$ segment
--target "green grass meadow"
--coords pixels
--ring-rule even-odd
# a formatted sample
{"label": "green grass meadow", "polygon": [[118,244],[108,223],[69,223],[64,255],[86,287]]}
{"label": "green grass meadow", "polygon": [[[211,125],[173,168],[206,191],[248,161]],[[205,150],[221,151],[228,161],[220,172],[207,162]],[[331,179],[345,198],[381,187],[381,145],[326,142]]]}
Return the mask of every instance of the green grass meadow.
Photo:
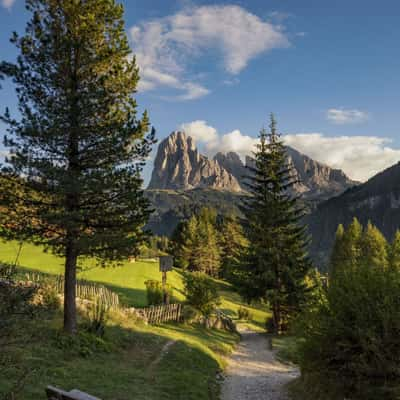
{"label": "green grass meadow", "polygon": [[[104,338],[91,337],[82,332],[75,340],[61,334],[62,316],[60,311],[53,315],[21,322],[16,333],[16,342],[7,346],[2,355],[13,360],[13,366],[0,375],[0,395],[10,389],[20,376],[25,376],[23,386],[14,399],[29,400],[44,398],[44,388],[49,384],[68,390],[76,388],[106,400],[150,400],[163,399],[202,400],[219,398],[219,386],[216,378],[218,372],[225,367],[225,356],[231,352],[239,339],[239,335],[220,330],[206,329],[199,325],[169,324],[150,326],[128,318],[117,311],[108,320]],[[102,284],[119,294],[121,302],[126,305],[140,307],[147,305],[145,287],[145,281],[149,279],[162,280],[157,261],[147,261],[127,262],[120,267],[99,268],[92,260],[85,260],[80,266],[79,278]],[[60,275],[63,271],[63,260],[30,244],[23,244],[17,264],[22,271]],[[253,316],[252,320],[245,323],[255,329],[262,329],[269,314],[265,307],[247,306],[226,282],[218,281],[221,297],[221,309],[236,320],[238,307],[247,307]],[[15,242],[0,242],[0,261],[14,263],[20,246]],[[178,300],[184,300],[182,278],[178,269],[168,273],[168,282],[173,288],[173,295]],[[80,321],[84,321],[84,316],[80,315]],[[168,350],[163,352],[168,342]]]}
{"label": "green grass meadow", "polygon": [[[145,261],[127,262],[119,266],[103,268],[97,265],[95,260],[87,259],[79,263],[80,271],[77,278],[98,283],[106,286],[118,294],[123,304],[130,306],[143,307],[147,305],[145,289],[145,282],[148,280],[161,280],[161,274],[159,270],[158,262],[152,261]],[[24,243],[18,258],[18,264],[20,268],[29,272],[39,272],[58,275],[63,274],[64,268],[64,263],[63,259],[48,252],[44,252],[42,248],[29,244]],[[0,242],[0,261],[14,263],[18,254],[19,246],[18,242]],[[174,288],[174,297],[178,300],[183,300],[182,288],[182,281],[179,272],[173,271],[168,273],[168,283]]]}

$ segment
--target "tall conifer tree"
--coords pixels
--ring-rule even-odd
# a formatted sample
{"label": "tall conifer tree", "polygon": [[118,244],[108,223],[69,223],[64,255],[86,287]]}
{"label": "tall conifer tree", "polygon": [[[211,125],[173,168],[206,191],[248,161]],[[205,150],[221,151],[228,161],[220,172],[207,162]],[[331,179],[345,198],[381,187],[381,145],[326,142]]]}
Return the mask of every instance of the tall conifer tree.
{"label": "tall conifer tree", "polygon": [[359,264],[361,253],[361,244],[363,232],[363,228],[357,218],[353,218],[352,222],[345,231],[343,239],[343,248],[345,264],[344,263],[343,268],[356,268]]}
{"label": "tall conifer tree", "polygon": [[388,265],[388,244],[385,238],[381,232],[370,221],[362,234],[360,248],[361,252],[360,257],[360,265],[364,266],[368,268],[386,268]]}
{"label": "tall conifer tree", "polygon": [[0,73],[12,79],[16,86],[21,118],[13,119],[8,112],[1,118],[9,127],[5,143],[12,155],[1,171],[15,186],[5,185],[1,198],[1,206],[6,209],[9,216],[18,217],[16,210],[24,210],[25,229],[18,230],[18,236],[46,246],[65,258],[64,329],[71,334],[77,331],[75,296],[76,273],[78,259],[83,256],[97,257],[103,262],[120,260],[135,253],[143,238],[142,228],[150,212],[148,201],[143,197],[141,170],[154,142],[154,132],[150,130],[147,114],[137,117],[137,105],[133,96],[139,79],[138,70],[130,50],[124,28],[123,8],[113,0],[26,0],[26,6],[32,17],[22,38],[15,33],[11,40],[20,52],[16,64],[5,62],[0,63]]}
{"label": "tall conifer tree", "polygon": [[219,223],[218,228],[220,235],[221,261],[222,273],[223,277],[229,280],[232,280],[240,264],[241,256],[248,244],[247,240],[244,234],[243,228],[235,216],[227,216]]}
{"label": "tall conifer tree", "polygon": [[193,215],[189,220],[178,226],[173,235],[173,242],[172,247],[176,260],[176,265],[191,271],[203,272],[212,276],[218,276],[220,265],[220,251],[218,245],[218,237],[216,229],[216,214],[215,210],[206,207],[201,209],[198,213]]}
{"label": "tall conifer tree", "polygon": [[250,168],[248,187],[252,195],[245,200],[242,208],[247,221],[246,228],[249,244],[246,254],[242,276],[242,290],[248,299],[264,299],[269,301],[272,307],[275,332],[279,333],[283,328],[289,317],[299,309],[305,297],[307,291],[305,283],[305,278],[311,267],[306,251],[307,241],[305,230],[301,223],[303,212],[297,198],[290,196],[290,190],[294,183],[293,174],[287,160],[285,147],[276,128],[276,122],[273,115],[271,115],[269,134],[263,129],[260,133],[257,148],[254,154],[254,166]]}
{"label": "tall conifer tree", "polygon": [[335,274],[341,269],[346,262],[346,256],[344,240],[344,236],[345,232],[344,227],[341,223],[336,231],[335,242],[332,251],[330,260],[329,269],[329,274],[332,279]]}
{"label": "tall conifer tree", "polygon": [[400,270],[400,230],[398,230],[395,235],[394,239],[389,248],[389,266],[394,270]]}

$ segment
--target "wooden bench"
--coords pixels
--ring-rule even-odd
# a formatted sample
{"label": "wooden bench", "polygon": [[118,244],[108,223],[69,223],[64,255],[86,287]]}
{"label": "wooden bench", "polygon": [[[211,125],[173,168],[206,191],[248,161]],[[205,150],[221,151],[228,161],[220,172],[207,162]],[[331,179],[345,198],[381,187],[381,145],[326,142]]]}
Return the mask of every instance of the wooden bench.
{"label": "wooden bench", "polygon": [[68,392],[59,389],[51,386],[48,386],[46,389],[47,399],[50,400],[102,400],[98,398],[93,396],[75,389]]}

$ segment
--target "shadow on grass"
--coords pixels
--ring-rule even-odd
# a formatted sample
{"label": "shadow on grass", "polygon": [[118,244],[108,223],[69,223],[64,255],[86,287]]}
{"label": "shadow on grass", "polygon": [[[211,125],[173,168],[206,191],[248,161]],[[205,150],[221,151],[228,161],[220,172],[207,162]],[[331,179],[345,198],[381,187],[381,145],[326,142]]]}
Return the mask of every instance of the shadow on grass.
{"label": "shadow on grass", "polygon": [[[147,298],[145,289],[133,288],[123,286],[89,278],[87,279],[79,277],[78,273],[78,279],[102,286],[106,287],[117,294],[119,296],[121,304],[128,307],[144,307],[148,306]],[[23,266],[18,266],[21,275],[29,274],[37,274],[41,276],[52,278],[59,276],[59,274],[53,274],[41,271],[37,269]],[[179,289],[174,287],[175,294],[182,294],[183,297],[183,291]],[[171,300],[171,302],[181,302],[181,300],[174,296]]]}
{"label": "shadow on grass", "polygon": [[[130,288],[125,287],[117,285],[94,280],[85,280],[88,282],[102,286],[107,288],[116,293],[120,298],[121,303],[126,306],[137,307],[146,307],[147,305],[146,291],[142,289]],[[37,274],[44,277],[52,278],[56,278],[59,274],[52,274],[43,272],[39,270],[22,266],[18,266],[21,275],[30,274]]]}
{"label": "shadow on grass", "polygon": [[[130,399],[141,400],[169,399],[206,400],[218,398],[218,388],[215,377],[220,366],[216,356],[202,347],[209,342],[222,346],[227,338],[213,331],[208,333],[196,327],[171,326],[153,327],[131,324],[127,322],[123,325],[114,320],[107,326],[104,339],[82,332],[75,339],[60,333],[62,315],[58,312],[52,320],[34,320],[16,327],[16,335],[27,337],[33,334],[36,340],[29,342],[23,341],[24,345],[8,346],[4,351],[4,355],[12,364],[12,368],[8,368],[0,376],[0,393],[6,393],[19,378],[19,371],[27,369],[32,371],[18,395],[15,399],[33,400],[44,398],[44,388],[50,384],[68,390],[76,388],[103,399],[124,400]],[[163,352],[165,344],[173,339],[178,341]]]}

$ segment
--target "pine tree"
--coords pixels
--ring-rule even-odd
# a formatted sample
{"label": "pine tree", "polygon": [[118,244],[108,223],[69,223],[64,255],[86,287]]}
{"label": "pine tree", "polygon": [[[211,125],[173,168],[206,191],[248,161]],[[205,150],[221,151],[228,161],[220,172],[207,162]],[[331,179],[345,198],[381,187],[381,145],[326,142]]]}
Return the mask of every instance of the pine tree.
{"label": "pine tree", "polygon": [[193,215],[190,219],[179,226],[173,235],[173,240],[172,249],[176,260],[176,264],[182,268],[187,269],[193,272],[202,272],[215,277],[218,276],[220,267],[220,254],[217,231],[216,230],[216,211],[209,208],[202,208],[198,213]]}
{"label": "pine tree", "polygon": [[388,244],[385,238],[381,232],[370,222],[369,222],[361,237],[360,249],[361,251],[359,263],[363,266],[370,268],[387,268],[388,264]]}
{"label": "pine tree", "polygon": [[235,216],[230,216],[229,217],[225,217],[219,225],[220,239],[219,239],[221,251],[221,263],[222,275],[225,279],[232,280],[240,263],[241,256],[248,244],[247,240],[244,234],[243,228]]}
{"label": "pine tree", "polygon": [[400,230],[398,230],[395,235],[394,239],[389,248],[389,255],[388,253],[389,264],[390,268],[397,271],[400,271]]}
{"label": "pine tree", "polygon": [[11,40],[20,52],[16,64],[5,62],[0,63],[0,73],[12,79],[16,86],[21,117],[15,120],[7,110],[2,119],[8,126],[9,133],[4,142],[12,154],[1,172],[10,179],[19,177],[17,188],[6,187],[2,194],[1,205],[12,214],[16,207],[23,207],[27,221],[23,230],[18,231],[18,237],[42,245],[65,257],[64,330],[72,334],[77,331],[75,296],[76,273],[78,258],[86,256],[96,257],[103,262],[117,262],[135,253],[144,236],[142,229],[150,213],[149,204],[143,195],[141,171],[154,141],[154,131],[149,132],[149,121],[146,112],[138,119],[136,102],[133,97],[139,78],[135,60],[131,55],[124,27],[122,6],[111,0],[27,0],[27,10],[33,15],[22,38],[15,33]]}
{"label": "pine tree", "polygon": [[332,279],[336,273],[341,270],[341,269],[346,263],[346,259],[344,238],[345,232],[344,228],[341,223],[338,227],[335,238],[335,242],[332,251],[330,261],[329,270],[329,274]]}
{"label": "pine tree", "polygon": [[211,276],[217,277],[220,266],[220,254],[215,226],[216,222],[216,211],[209,208],[202,208],[197,217],[197,240],[192,246],[192,254],[189,269],[193,271],[203,272]]}
{"label": "pine tree", "polygon": [[352,222],[348,227],[344,234],[343,241],[343,246],[345,265],[344,263],[343,268],[356,268],[358,267],[361,254],[361,243],[363,232],[363,228],[357,218],[354,218]]}
{"label": "pine tree", "polygon": [[250,176],[248,186],[252,196],[245,200],[242,208],[247,221],[246,226],[249,244],[244,263],[244,270],[242,274],[242,289],[247,299],[264,299],[269,301],[272,307],[274,328],[277,333],[281,332],[289,317],[298,311],[306,295],[305,278],[310,269],[310,264],[306,252],[307,240],[304,227],[299,223],[304,213],[296,198],[291,196],[289,191],[295,182],[291,169],[287,162],[285,147],[276,129],[276,121],[271,115],[270,132],[261,130],[257,147],[254,156],[254,165],[250,170]]}

